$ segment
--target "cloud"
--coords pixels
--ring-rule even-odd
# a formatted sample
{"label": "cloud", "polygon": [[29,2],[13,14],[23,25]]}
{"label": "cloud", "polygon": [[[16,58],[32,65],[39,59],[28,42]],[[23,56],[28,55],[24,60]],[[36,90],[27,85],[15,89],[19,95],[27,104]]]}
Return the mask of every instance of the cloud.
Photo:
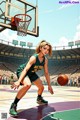
{"label": "cloud", "polygon": [[61,10],[69,7],[73,5],[71,4],[65,4],[67,5],[62,5],[62,6],[57,9],[60,10]]}
{"label": "cloud", "polygon": [[68,39],[64,36],[62,36],[59,40],[58,46],[68,46],[68,42],[80,40],[80,25],[79,23],[76,27],[76,32],[73,37],[73,39]]}
{"label": "cloud", "polygon": [[[76,40],[80,40],[80,23],[76,26],[76,31],[73,37],[73,39],[68,39],[65,36],[63,36],[59,39],[59,46],[65,46],[68,45],[68,42],[70,42],[70,41],[76,41]],[[63,5],[59,9],[63,9],[70,6],[70,5]],[[77,20],[80,20],[80,16],[77,18]],[[78,1],[78,0],[74,0],[74,1]],[[79,1],[80,1],[80,0]]]}
{"label": "cloud", "polygon": [[73,41],[78,40],[80,40],[80,24],[78,24],[76,28],[76,32],[73,38]]}
{"label": "cloud", "polygon": [[14,33],[12,32],[8,29],[5,30],[0,33],[0,38],[3,40],[7,41],[12,42],[13,39],[17,39],[17,33],[16,35],[14,31]]}
{"label": "cloud", "polygon": [[76,28],[76,32],[74,36],[73,41],[78,40],[80,40],[80,24],[78,24]]}
{"label": "cloud", "polygon": [[75,34],[74,39],[73,37],[73,41],[80,40],[80,31],[77,31]]}
{"label": "cloud", "polygon": [[67,46],[68,45],[68,41],[69,41],[66,37],[62,36],[59,40],[59,46]]}

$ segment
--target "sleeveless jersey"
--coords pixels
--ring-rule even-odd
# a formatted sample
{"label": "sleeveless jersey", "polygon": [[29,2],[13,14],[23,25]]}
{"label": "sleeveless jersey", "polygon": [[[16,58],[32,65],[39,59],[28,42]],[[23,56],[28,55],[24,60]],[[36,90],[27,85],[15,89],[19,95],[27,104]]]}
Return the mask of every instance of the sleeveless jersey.
{"label": "sleeveless jersey", "polygon": [[[26,75],[31,76],[36,72],[39,70],[43,69],[43,68],[45,61],[45,56],[42,62],[39,61],[38,54],[34,54],[33,56],[35,56],[36,60],[36,62],[31,66]],[[17,75],[19,76],[22,71],[25,67],[27,63],[20,65],[18,69],[17,70]]]}

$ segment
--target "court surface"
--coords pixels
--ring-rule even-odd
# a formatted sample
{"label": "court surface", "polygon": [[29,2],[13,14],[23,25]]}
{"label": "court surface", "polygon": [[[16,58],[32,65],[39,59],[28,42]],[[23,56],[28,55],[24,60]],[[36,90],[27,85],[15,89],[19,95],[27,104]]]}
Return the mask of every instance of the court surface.
{"label": "court surface", "polygon": [[48,100],[49,104],[47,105],[41,105],[39,106],[36,102],[37,90],[36,86],[32,85],[32,86],[28,92],[26,94],[20,101],[18,104],[17,111],[18,109],[18,117],[16,118],[11,117],[9,114],[9,110],[10,106],[14,99],[16,95],[17,91],[18,90],[12,90],[10,87],[10,85],[0,85],[0,120],[80,120],[80,89],[79,87],[59,86],[53,86],[54,94],[55,95],[51,95],[47,90],[47,86],[45,86],[45,90],[44,91],[43,96],[45,100]]}

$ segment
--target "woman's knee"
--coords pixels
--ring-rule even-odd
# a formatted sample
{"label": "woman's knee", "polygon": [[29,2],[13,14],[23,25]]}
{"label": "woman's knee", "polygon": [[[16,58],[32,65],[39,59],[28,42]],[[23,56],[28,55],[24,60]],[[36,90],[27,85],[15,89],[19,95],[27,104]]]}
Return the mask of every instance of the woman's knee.
{"label": "woman's knee", "polygon": [[30,84],[26,85],[28,84],[24,84],[24,88],[26,89],[30,89],[31,85],[32,84],[28,85]]}
{"label": "woman's knee", "polygon": [[25,88],[25,89],[29,89],[31,86],[31,82],[27,77],[23,80],[23,84]]}
{"label": "woman's knee", "polygon": [[40,86],[39,87],[40,90],[44,90],[44,86],[42,85]]}

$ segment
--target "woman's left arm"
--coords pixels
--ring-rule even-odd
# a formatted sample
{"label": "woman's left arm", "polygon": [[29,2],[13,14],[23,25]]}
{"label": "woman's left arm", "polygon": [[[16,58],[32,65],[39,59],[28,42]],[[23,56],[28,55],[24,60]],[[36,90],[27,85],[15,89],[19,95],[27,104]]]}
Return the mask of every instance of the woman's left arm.
{"label": "woman's left arm", "polygon": [[48,62],[47,58],[45,58],[44,71],[45,77],[47,81],[48,87],[49,92],[52,94],[54,93],[52,87],[51,86],[50,77],[48,69]]}

